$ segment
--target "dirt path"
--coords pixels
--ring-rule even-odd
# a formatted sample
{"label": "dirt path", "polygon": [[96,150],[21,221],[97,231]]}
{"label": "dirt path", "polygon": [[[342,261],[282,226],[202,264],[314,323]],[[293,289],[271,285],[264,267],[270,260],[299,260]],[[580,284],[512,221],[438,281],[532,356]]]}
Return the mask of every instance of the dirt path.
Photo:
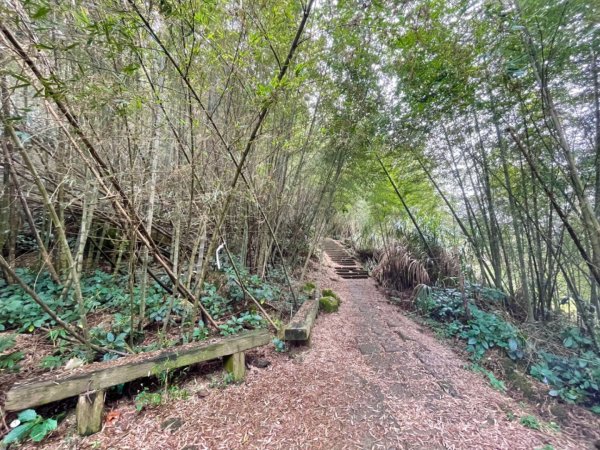
{"label": "dirt path", "polygon": [[48,442],[48,448],[182,449],[188,450],[209,448],[338,449],[344,448],[450,449],[536,449],[550,443],[556,449],[589,449],[595,437],[582,441],[568,435],[568,430],[542,432],[531,430],[508,418],[512,414],[518,418],[529,413],[523,405],[492,389],[483,376],[465,369],[467,362],[434,338],[420,330],[420,326],[407,318],[380,293],[372,280],[342,280],[335,275],[329,261],[322,274],[321,287],[330,287],[340,294],[343,302],[339,313],[318,316],[311,348],[286,354],[275,353],[272,348],[261,349],[258,355],[271,361],[271,365],[263,370],[251,366],[244,384],[225,388],[205,390],[206,380],[197,379],[185,387],[191,392],[199,391],[187,400],[173,401],[162,407],[136,414],[131,403],[119,407],[115,424],[88,438]]}

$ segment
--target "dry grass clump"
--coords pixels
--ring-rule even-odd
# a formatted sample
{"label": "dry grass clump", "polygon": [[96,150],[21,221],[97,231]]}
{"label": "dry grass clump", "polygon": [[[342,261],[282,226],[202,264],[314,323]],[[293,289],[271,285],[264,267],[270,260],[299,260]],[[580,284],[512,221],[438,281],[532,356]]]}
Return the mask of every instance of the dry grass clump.
{"label": "dry grass clump", "polygon": [[429,284],[431,281],[426,267],[421,260],[413,255],[406,244],[398,243],[389,247],[382,252],[378,262],[371,275],[384,287],[399,290],[408,289],[420,284]]}
{"label": "dry grass clump", "polygon": [[371,275],[384,287],[401,291],[414,288],[419,285],[444,284],[454,284],[460,275],[460,261],[458,256],[454,251],[446,249],[440,245],[430,242],[428,251],[423,250],[420,246],[409,240],[404,241],[398,241],[380,252],[375,253],[376,263]]}

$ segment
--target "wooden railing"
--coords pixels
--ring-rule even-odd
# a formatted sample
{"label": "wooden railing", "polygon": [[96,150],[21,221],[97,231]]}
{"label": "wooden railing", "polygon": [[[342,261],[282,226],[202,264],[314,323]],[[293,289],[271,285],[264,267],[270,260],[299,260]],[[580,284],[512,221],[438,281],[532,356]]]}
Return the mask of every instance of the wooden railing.
{"label": "wooden railing", "polygon": [[250,349],[268,344],[272,338],[267,330],[255,330],[238,335],[219,339],[213,342],[190,344],[180,347],[122,358],[112,363],[95,363],[75,370],[47,376],[37,380],[16,384],[6,393],[6,401],[4,407],[6,411],[15,411],[38,406],[72,397],[79,396],[77,407],[77,426],[79,433],[85,435],[95,433],[101,429],[105,389],[140,378],[158,375],[165,370],[178,368],[223,357],[225,369],[233,375],[234,380],[239,381],[245,377],[245,360],[244,351]]}

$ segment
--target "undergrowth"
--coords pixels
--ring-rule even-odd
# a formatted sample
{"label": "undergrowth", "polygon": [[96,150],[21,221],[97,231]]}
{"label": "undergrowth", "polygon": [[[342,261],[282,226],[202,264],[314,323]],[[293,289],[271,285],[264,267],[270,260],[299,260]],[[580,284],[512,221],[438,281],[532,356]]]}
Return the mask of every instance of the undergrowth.
{"label": "undergrowth", "polygon": [[[460,290],[425,286],[417,290],[415,305],[418,312],[425,317],[429,325],[433,324],[437,334],[446,337],[454,337],[463,340],[473,362],[472,370],[485,374],[494,388],[504,390],[503,383],[490,372],[482,368],[478,363],[491,349],[498,349],[515,362],[520,362],[533,377],[549,386],[548,395],[561,398],[564,402],[581,404],[588,407],[594,412],[600,415],[600,357],[592,351],[590,339],[585,336],[576,328],[568,328],[563,331],[562,341],[566,355],[560,355],[535,348],[528,344],[527,337],[514,325],[492,310],[499,307],[506,296],[500,291],[469,284],[465,289],[465,300]],[[469,310],[465,312],[465,302]]]}
{"label": "undergrowth", "polygon": [[[192,308],[182,299],[168,295],[158,283],[150,284],[146,290],[145,324],[157,331],[157,342],[144,343],[134,331],[132,337],[131,303],[133,298],[134,313],[138,313],[141,296],[141,288],[135,285],[132,292],[126,275],[115,275],[98,270],[80,278],[87,316],[102,318],[95,321],[89,331],[91,342],[101,347],[128,353],[150,351],[178,344],[204,340],[211,332],[201,320],[192,327],[190,323]],[[55,348],[53,354],[42,358],[40,366],[46,370],[60,367],[73,356],[88,362],[98,357],[82,345],[74,345],[68,342],[68,336],[46,312],[17,284],[8,284],[0,278],[0,332],[33,333],[39,330],[45,332]],[[231,265],[225,265],[223,272],[215,274],[210,282],[206,282],[200,301],[214,319],[220,323],[218,333],[223,336],[233,335],[245,330],[265,327],[268,323],[248,300]],[[36,272],[26,269],[17,269],[18,274],[59,317],[68,323],[76,323],[79,318],[76,300],[72,289],[65,289],[44,272]],[[249,273],[245,267],[238,265],[238,271],[245,289],[260,303],[277,301],[284,296],[276,284]],[[23,357],[22,351],[8,351],[14,344],[14,336],[9,336],[0,341],[0,370],[19,370],[18,363]],[[181,327],[182,334],[178,340],[162,335],[162,326],[168,319],[170,327]],[[115,353],[105,353],[102,359],[107,360],[117,358]]]}

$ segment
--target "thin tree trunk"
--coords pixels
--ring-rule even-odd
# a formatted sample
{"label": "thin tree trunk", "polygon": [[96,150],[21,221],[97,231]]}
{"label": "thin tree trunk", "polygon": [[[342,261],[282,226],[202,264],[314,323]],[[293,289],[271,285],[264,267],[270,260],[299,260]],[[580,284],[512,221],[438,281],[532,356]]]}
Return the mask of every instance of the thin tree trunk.
{"label": "thin tree trunk", "polygon": [[[157,129],[158,125],[155,121],[156,144],[150,150],[152,157],[148,203],[146,221],[146,229],[149,236],[152,231],[152,226],[154,215],[156,194],[157,172],[158,161],[160,149],[160,140],[158,137],[159,130]],[[143,332],[146,314],[146,299],[148,279],[149,255],[149,249],[145,246],[142,251],[141,261],[142,263],[142,273],[140,283],[140,293],[139,320],[137,330],[140,334]],[[177,276],[174,283],[179,286]],[[177,274],[174,265],[172,271]]]}

